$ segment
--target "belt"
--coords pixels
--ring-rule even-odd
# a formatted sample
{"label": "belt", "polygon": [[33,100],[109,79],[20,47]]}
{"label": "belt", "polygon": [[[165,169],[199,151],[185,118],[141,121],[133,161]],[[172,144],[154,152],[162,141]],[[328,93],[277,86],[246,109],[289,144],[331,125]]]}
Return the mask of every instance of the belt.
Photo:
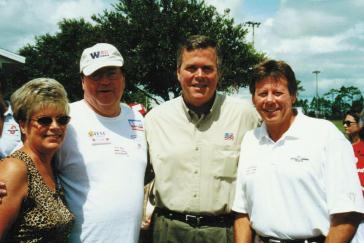
{"label": "belt", "polygon": [[228,227],[233,225],[234,219],[235,218],[233,214],[228,214],[215,216],[209,215],[198,215],[186,214],[174,211],[164,208],[156,208],[155,211],[157,215],[161,215],[169,219],[181,221],[195,227],[198,226],[205,226],[224,227]]}
{"label": "belt", "polygon": [[292,240],[286,239],[280,239],[272,237],[267,237],[259,236],[262,242],[267,243],[324,243],[325,239],[325,236],[321,235],[320,236],[304,239],[296,239]]}

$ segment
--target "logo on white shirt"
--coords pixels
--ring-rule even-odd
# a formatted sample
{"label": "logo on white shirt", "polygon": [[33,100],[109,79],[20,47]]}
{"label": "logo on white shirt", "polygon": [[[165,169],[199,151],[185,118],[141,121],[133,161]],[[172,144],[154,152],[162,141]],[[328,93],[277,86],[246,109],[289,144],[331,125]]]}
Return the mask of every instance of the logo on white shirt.
{"label": "logo on white shirt", "polygon": [[96,131],[90,130],[88,133],[89,138],[92,145],[110,144],[111,143],[110,138],[107,134],[107,132],[103,131]]}
{"label": "logo on white shirt", "polygon": [[234,134],[231,132],[225,132],[224,135],[224,140],[232,140],[230,141],[234,140]]}
{"label": "logo on white shirt", "polygon": [[15,135],[18,130],[16,126],[17,125],[12,125],[14,124],[10,125],[10,126],[7,130],[8,134],[11,135]]}
{"label": "logo on white shirt", "polygon": [[129,125],[131,126],[132,130],[144,131],[144,129],[142,121],[140,120],[129,119],[128,122],[129,120]]}

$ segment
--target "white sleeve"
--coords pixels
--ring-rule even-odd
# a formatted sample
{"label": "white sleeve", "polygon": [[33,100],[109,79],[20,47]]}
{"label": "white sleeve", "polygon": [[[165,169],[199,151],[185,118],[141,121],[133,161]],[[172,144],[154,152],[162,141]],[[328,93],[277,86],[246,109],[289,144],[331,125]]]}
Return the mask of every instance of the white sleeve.
{"label": "white sleeve", "polygon": [[247,206],[247,201],[244,186],[243,180],[244,172],[243,174],[244,169],[243,169],[245,162],[246,156],[246,152],[248,148],[249,143],[248,140],[249,134],[252,132],[247,132],[242,141],[240,149],[240,153],[238,166],[237,175],[237,179],[235,191],[235,197],[233,203],[232,210],[239,213],[248,213]]}
{"label": "white sleeve", "polygon": [[330,215],[331,214],[349,212],[360,212],[364,213],[364,202],[362,194],[358,175],[356,171],[355,158],[352,146],[346,138],[334,127],[330,127],[326,142],[324,154],[326,158],[325,167],[325,180],[327,195],[327,202]]}

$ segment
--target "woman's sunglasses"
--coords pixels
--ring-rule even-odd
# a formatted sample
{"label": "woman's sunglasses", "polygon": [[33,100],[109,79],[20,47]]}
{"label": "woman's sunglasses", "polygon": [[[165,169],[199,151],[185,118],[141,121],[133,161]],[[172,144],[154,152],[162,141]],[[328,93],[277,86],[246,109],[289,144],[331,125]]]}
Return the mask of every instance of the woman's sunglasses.
{"label": "woman's sunglasses", "polygon": [[345,120],[344,122],[343,120],[343,125],[347,125],[345,126],[350,127],[352,123],[358,123],[356,122]]}
{"label": "woman's sunglasses", "polygon": [[54,119],[58,125],[63,126],[68,124],[71,118],[70,116],[60,116],[55,118],[48,116],[43,116],[36,119],[31,119],[37,122],[39,124],[43,126],[50,126],[52,123]]}

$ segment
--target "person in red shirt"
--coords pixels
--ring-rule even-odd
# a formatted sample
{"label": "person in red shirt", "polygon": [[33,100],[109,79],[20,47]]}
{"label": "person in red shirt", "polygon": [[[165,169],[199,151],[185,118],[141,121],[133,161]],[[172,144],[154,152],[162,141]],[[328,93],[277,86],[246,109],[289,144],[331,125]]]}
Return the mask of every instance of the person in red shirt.
{"label": "person in red shirt", "polygon": [[357,158],[357,169],[361,184],[362,188],[363,195],[364,197],[364,112],[360,113],[353,111],[348,111],[350,112],[347,112],[344,121],[343,119],[343,123],[345,130],[345,132],[347,136],[352,144],[354,151],[355,155]]}

